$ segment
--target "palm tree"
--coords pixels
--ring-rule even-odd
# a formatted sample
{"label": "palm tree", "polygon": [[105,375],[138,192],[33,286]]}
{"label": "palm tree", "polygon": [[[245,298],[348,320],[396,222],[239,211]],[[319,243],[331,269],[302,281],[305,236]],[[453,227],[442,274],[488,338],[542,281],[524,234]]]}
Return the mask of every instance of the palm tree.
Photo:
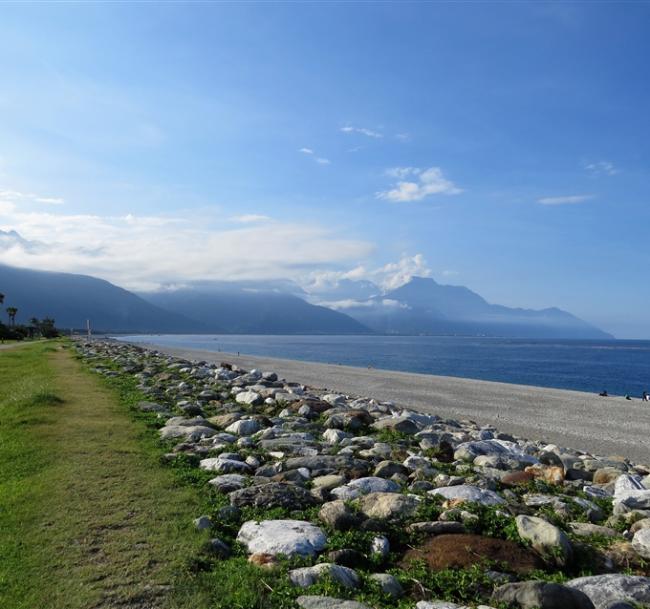
{"label": "palm tree", "polygon": [[39,318],[33,317],[29,320],[30,328],[30,336],[33,338],[39,330],[40,324],[40,323],[38,319]]}
{"label": "palm tree", "polygon": [[18,309],[15,307],[7,307],[6,311],[8,315],[10,321],[10,325],[13,326],[15,325],[15,317],[17,313]]}

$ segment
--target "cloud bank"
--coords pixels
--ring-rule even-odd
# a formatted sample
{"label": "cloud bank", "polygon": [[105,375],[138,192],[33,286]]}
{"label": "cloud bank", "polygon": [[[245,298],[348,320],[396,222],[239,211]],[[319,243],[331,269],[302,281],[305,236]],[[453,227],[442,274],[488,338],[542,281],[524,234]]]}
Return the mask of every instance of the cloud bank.
{"label": "cloud bank", "polygon": [[368,257],[374,250],[373,244],[363,240],[341,237],[336,228],[327,228],[314,224],[275,221],[255,214],[246,214],[230,219],[210,219],[206,213],[195,210],[181,216],[138,216],[131,214],[120,216],[57,213],[47,210],[23,210],[13,201],[0,198],[0,230],[12,235],[0,241],[0,263],[26,268],[90,274],[106,279],[128,289],[145,290],[180,281],[261,279],[302,277],[315,270],[350,265]]}

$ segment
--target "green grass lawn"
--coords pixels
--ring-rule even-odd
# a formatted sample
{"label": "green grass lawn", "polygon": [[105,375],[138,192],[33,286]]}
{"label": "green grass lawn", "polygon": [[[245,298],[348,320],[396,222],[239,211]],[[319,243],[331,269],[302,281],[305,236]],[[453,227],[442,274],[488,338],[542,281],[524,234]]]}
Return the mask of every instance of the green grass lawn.
{"label": "green grass lawn", "polygon": [[195,531],[191,520],[202,512],[204,499],[198,488],[180,483],[173,471],[159,466],[160,450],[144,422],[134,420],[125,401],[98,378],[85,371],[63,342],[48,341],[0,351],[0,552],[0,607],[11,609],[70,609],[83,608],[206,607],[208,599],[199,589],[185,589],[181,599],[176,583],[192,580],[188,569],[205,539]]}

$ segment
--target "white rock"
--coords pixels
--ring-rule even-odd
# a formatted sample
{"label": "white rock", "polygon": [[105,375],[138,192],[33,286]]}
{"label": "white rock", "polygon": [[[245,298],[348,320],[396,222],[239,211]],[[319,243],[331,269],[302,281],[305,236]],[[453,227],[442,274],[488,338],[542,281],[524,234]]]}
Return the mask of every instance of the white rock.
{"label": "white rock", "polygon": [[203,438],[207,438],[212,436],[217,432],[212,428],[204,426],[194,426],[168,425],[159,430],[160,439],[170,439],[183,437],[187,440],[193,441],[197,441]]}
{"label": "white rock", "polygon": [[517,443],[504,440],[492,439],[494,440],[484,440],[462,443],[455,449],[454,458],[472,461],[478,456],[502,456],[508,458],[512,458],[525,463],[534,464],[539,463],[538,459],[525,453]]}
{"label": "white rock", "polygon": [[632,545],[635,551],[641,556],[646,559],[650,559],[650,528],[642,528],[636,532],[634,536],[632,541]]}
{"label": "white rock", "polygon": [[308,522],[295,520],[267,520],[262,522],[248,521],[243,524],[237,536],[237,541],[245,545],[250,553],[264,553],[274,555],[282,554],[288,556],[298,555],[303,556],[314,556],[325,548],[328,539],[322,529]]}
{"label": "white rock", "polygon": [[246,404],[252,405],[257,404],[263,401],[259,394],[253,391],[243,391],[239,393],[238,392],[235,398],[236,402]]}
{"label": "white rock", "polygon": [[333,406],[346,406],[346,399],[343,395],[335,394],[325,394],[321,399],[326,402]]}
{"label": "white rock", "polygon": [[249,419],[241,419],[228,426],[224,431],[235,434],[239,436],[251,436],[262,428],[258,421]]}
{"label": "white rock", "polygon": [[611,603],[618,601],[627,601],[633,603],[650,604],[650,578],[639,576],[631,576],[620,574],[606,574],[579,578],[568,581],[565,585],[581,591],[587,595],[597,609],[604,609]]}
{"label": "white rock", "polygon": [[457,485],[438,488],[428,491],[428,495],[439,495],[447,499],[457,499],[479,503],[485,505],[497,505],[504,504],[505,500],[496,493],[492,491],[483,489],[470,485]]}
{"label": "white rock", "polygon": [[373,492],[399,492],[400,488],[398,484],[391,480],[372,476],[374,477],[366,477],[353,480],[344,486],[336,488],[331,491],[332,495],[339,499],[350,500],[363,495]]}
{"label": "white rock", "polygon": [[220,457],[214,458],[202,459],[199,463],[199,468],[208,471],[213,471],[225,474],[235,472],[249,472],[251,468],[248,464],[242,461]]}
{"label": "white rock", "polygon": [[522,515],[516,516],[516,523],[519,536],[523,539],[531,542],[533,549],[545,556],[553,559],[556,564],[563,566],[569,562],[572,556],[572,548],[569,540],[565,533],[554,525],[541,518],[532,516]]}
{"label": "white rock", "polygon": [[343,440],[351,436],[351,434],[337,429],[327,429],[322,435],[324,441],[331,445],[337,445]]}
{"label": "white rock", "polygon": [[359,578],[354,570],[346,567],[330,563],[321,563],[311,567],[300,568],[289,571],[289,579],[294,586],[307,587],[315,584],[326,575],[330,577],[335,581],[345,587],[350,588],[355,588],[359,586]]}
{"label": "white rock", "polygon": [[387,537],[383,536],[377,536],[372,539],[370,551],[371,554],[376,555],[384,559],[387,557],[390,551],[390,543]]}

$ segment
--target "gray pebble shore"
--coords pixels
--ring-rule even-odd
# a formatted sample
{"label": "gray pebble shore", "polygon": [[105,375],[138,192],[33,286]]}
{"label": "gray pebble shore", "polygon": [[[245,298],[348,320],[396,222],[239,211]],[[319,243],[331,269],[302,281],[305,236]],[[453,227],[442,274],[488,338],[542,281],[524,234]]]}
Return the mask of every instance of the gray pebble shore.
{"label": "gray pebble shore", "polygon": [[[136,406],[155,422],[169,465],[181,458],[203,472],[215,508],[208,514],[191,514],[198,534],[210,534],[209,551],[218,562],[244,556],[255,568],[275,570],[294,593],[295,606],[310,609],[367,609],[390,607],[394,601],[409,609],[464,609],[469,605],[457,602],[460,591],[448,587],[442,599],[413,575],[436,588],[436,573],[480,567],[468,593],[483,603],[470,606],[530,609],[620,609],[650,606],[650,464],[646,461],[547,441],[564,426],[556,409],[549,432],[541,425],[527,428],[527,439],[507,431],[507,426],[472,420],[456,412],[453,419],[440,407],[436,383],[473,384],[478,407],[486,402],[485,388],[491,388],[490,404],[505,398],[507,389],[535,403],[537,391],[560,404],[563,396],[570,395],[587,407],[585,394],[407,374],[237,357],[204,352],[170,353],[117,342],[97,341],[77,344],[83,359],[97,372],[108,377],[132,376],[146,399]],[[320,593],[322,582],[333,582],[346,598]],[[428,408],[413,408],[413,395],[429,396]],[[346,389],[356,379],[366,393]],[[600,423],[584,413],[584,427]],[[282,557],[300,559],[299,565],[287,566]],[[516,401],[506,409],[515,418]],[[295,376],[284,366],[299,365]]]}

